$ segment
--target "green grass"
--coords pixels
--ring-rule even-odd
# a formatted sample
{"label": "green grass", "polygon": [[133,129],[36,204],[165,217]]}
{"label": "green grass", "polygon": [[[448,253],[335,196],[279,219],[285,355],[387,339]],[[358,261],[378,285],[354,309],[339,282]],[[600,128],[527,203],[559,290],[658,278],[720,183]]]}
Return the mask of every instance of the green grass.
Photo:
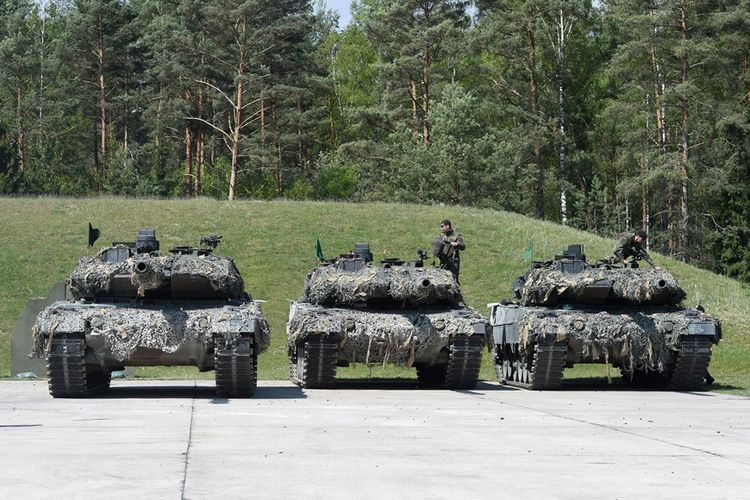
{"label": "green grass", "polygon": [[[529,266],[521,258],[530,241],[533,245],[535,259],[544,260],[558,254],[570,243],[584,243],[590,261],[610,254],[614,242],[588,233],[510,213],[471,208],[388,204],[358,204],[284,201],[262,202],[250,201],[228,202],[209,199],[185,200],[143,200],[112,198],[80,199],[46,198],[0,198],[0,277],[0,377],[10,376],[9,335],[28,298],[44,296],[53,283],[65,279],[81,255],[91,254],[113,240],[133,240],[139,228],[154,227],[164,250],[176,245],[196,244],[201,236],[220,233],[224,237],[218,253],[233,256],[253,297],[267,301],[263,306],[272,327],[272,347],[259,358],[259,376],[264,379],[284,379],[288,376],[285,330],[289,301],[299,298],[306,273],[316,265],[314,242],[319,237],[327,257],[350,250],[355,242],[368,241],[377,259],[387,257],[416,258],[416,248],[428,249],[439,230],[439,221],[448,216],[466,238],[467,250],[463,253],[461,281],[466,303],[487,314],[486,304],[511,295],[511,282]],[[724,323],[724,339],[714,350],[710,373],[719,381],[718,391],[749,395],[750,389],[750,294],[748,287],[730,279],[657,255],[656,263],[672,271],[688,293],[687,306],[700,302]],[[413,370],[360,366],[341,370],[342,377],[414,377]],[[199,374],[195,368],[139,368],[138,377],[212,378],[213,373]],[[566,378],[606,377],[606,369],[596,364],[566,370]],[[103,232],[93,250],[85,246],[88,221]],[[481,377],[495,380],[489,356],[485,355]]]}

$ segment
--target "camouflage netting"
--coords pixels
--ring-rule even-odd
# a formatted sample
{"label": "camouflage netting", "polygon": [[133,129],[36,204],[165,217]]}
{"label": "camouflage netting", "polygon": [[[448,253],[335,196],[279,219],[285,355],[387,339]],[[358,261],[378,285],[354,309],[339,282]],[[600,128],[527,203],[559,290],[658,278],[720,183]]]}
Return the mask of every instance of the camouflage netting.
{"label": "camouflage netting", "polygon": [[111,295],[112,279],[117,275],[130,275],[130,281],[137,289],[137,294],[143,297],[146,291],[159,288],[167,284],[171,279],[180,277],[205,279],[216,293],[229,298],[238,298],[242,294],[244,285],[241,276],[231,259],[209,255],[204,256],[176,255],[157,257],[144,254],[135,255],[123,262],[112,263],[103,261],[101,256],[107,251],[106,247],[95,257],[82,257],[68,279],[72,295],[76,299]]}
{"label": "camouflage netting", "polygon": [[418,268],[406,266],[376,267],[367,266],[355,272],[343,271],[331,265],[317,267],[309,276],[305,283],[304,300],[311,303],[335,306],[343,306],[361,303],[393,302],[405,305],[419,305],[442,304],[458,305],[461,300],[460,289],[452,274],[448,271],[435,268]]}
{"label": "camouflage netting", "polygon": [[196,276],[205,277],[216,292],[224,293],[231,297],[239,297],[242,293],[244,289],[244,283],[233,261],[229,258],[210,255],[195,257],[188,256],[172,256],[172,278],[174,279],[179,276]]}
{"label": "camouflage netting", "polygon": [[[85,297],[92,297],[100,295],[105,295],[110,291],[112,280],[116,274],[130,274],[132,271],[132,262],[129,260],[122,262],[104,262],[101,257],[107,249],[103,249],[94,257],[87,256],[80,259],[77,265],[69,277],[68,282],[73,297],[77,299]],[[128,249],[124,245],[120,248]]]}
{"label": "camouflage netting", "polygon": [[585,303],[583,297],[586,287],[602,280],[612,281],[612,289],[606,302],[610,303],[651,304],[678,304],[686,297],[685,293],[670,273],[662,270],[650,269],[617,268],[611,269],[595,267],[589,267],[579,273],[565,273],[550,267],[532,269],[523,283],[520,301],[522,305],[553,305],[560,301],[575,303]]}
{"label": "camouflage netting", "polygon": [[131,275],[131,283],[138,288],[137,293],[141,298],[145,295],[145,291],[159,288],[168,284],[170,270],[172,263],[171,257],[154,257],[146,255],[136,255],[130,259]]}
{"label": "camouflage netting", "polygon": [[138,347],[156,349],[166,353],[174,353],[184,345],[194,342],[210,342],[214,334],[220,334],[230,339],[245,331],[254,319],[258,319],[259,331],[255,333],[259,352],[266,350],[270,342],[270,332],[268,323],[256,302],[251,301],[237,306],[186,309],[171,305],[164,307],[142,305],[137,307],[112,304],[80,304],[65,302],[58,302],[44,309],[38,316],[33,328],[34,340],[32,357],[45,358],[48,340],[57,333],[78,332],[82,325],[90,325],[87,334],[104,336],[113,357],[119,361],[126,361]]}
{"label": "camouflage netting", "polygon": [[327,335],[339,342],[339,357],[351,362],[378,363],[395,363],[409,367],[417,360],[422,363],[432,363],[434,359],[424,359],[426,352],[439,354],[439,349],[447,345],[450,339],[459,334],[470,336],[475,333],[475,324],[486,324],[486,319],[472,309],[464,308],[459,310],[429,313],[421,313],[413,311],[395,312],[372,312],[353,309],[304,308],[298,308],[290,321],[288,343],[293,346],[314,335]]}
{"label": "camouflage netting", "polygon": [[669,360],[669,351],[679,349],[679,335],[687,333],[688,323],[697,319],[705,321],[716,321],[704,313],[699,313],[698,317],[689,318],[684,311],[660,312],[631,312],[627,314],[617,314],[605,312],[592,312],[553,310],[537,310],[529,309],[519,323],[519,344],[523,349],[530,343],[542,340],[555,341],[562,341],[581,349],[581,360],[596,361],[602,360],[611,362],[619,360],[620,364],[638,370],[663,371]]}

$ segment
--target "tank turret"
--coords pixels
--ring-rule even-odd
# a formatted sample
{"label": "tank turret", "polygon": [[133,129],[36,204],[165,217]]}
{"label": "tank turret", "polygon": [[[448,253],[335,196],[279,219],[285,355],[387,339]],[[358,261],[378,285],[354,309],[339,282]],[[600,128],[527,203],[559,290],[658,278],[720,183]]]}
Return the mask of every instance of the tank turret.
{"label": "tank turret", "polygon": [[637,262],[632,265],[619,266],[604,264],[594,266],[588,265],[582,252],[582,245],[570,245],[566,251],[551,261],[534,263],[533,267],[514,284],[514,292],[521,305],[591,304],[614,305],[652,305],[679,304],[687,295],[669,272],[658,269],[642,269],[637,267]]}

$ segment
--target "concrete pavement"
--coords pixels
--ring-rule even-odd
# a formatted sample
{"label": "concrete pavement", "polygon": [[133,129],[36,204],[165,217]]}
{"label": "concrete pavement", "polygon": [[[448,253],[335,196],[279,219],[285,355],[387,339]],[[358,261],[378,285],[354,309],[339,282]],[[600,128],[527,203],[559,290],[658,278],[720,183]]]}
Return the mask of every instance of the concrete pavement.
{"label": "concrete pavement", "polygon": [[336,390],[302,390],[288,382],[261,382],[253,399],[215,399],[211,381],[117,381],[106,395],[87,399],[52,399],[44,382],[0,381],[0,497],[5,498],[447,498],[747,498],[750,494],[750,399],[716,394],[618,390],[523,391],[483,382],[473,391],[418,390],[411,382],[389,384],[346,383]]}

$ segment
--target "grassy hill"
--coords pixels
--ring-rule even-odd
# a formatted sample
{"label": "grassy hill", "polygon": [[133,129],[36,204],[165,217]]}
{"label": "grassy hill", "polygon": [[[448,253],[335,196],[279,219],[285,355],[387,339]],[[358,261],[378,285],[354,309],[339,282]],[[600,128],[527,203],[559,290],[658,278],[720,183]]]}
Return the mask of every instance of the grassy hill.
{"label": "grassy hill", "polygon": [[[0,198],[0,277],[0,377],[9,377],[9,335],[28,298],[44,296],[53,283],[65,279],[81,255],[92,254],[113,240],[133,240],[139,228],[155,228],[164,250],[176,245],[197,244],[199,237],[217,233],[224,236],[218,253],[233,256],[253,297],[267,301],[264,308],[272,327],[272,348],[259,359],[260,378],[281,379],[288,377],[285,330],[289,302],[300,296],[305,275],[316,263],[314,244],[319,237],[327,258],[351,249],[355,242],[368,241],[377,259],[387,257],[416,258],[416,248],[428,248],[439,231],[439,220],[449,217],[467,240],[460,277],[466,302],[486,314],[486,304],[510,296],[512,280],[529,267],[521,258],[530,242],[533,246],[535,260],[549,259],[570,243],[584,243],[590,260],[609,255],[614,242],[577,230],[508,213],[471,208],[406,205],[275,201],[271,202],[242,201],[231,203],[208,199],[186,200]],[[656,255],[656,263],[671,270],[688,293],[687,306],[701,302],[707,311],[721,318],[725,329],[722,343],[715,349],[710,371],[718,381],[717,390],[750,395],[750,290],[741,283]],[[413,376],[413,370],[359,366],[342,371],[344,376]],[[196,368],[139,369],[138,376],[212,377],[211,373],[199,375]],[[605,376],[602,366],[592,365],[566,371],[566,379]],[[86,247],[86,232],[89,221],[103,233],[93,250]],[[489,357],[486,353],[481,377],[495,379]]]}

